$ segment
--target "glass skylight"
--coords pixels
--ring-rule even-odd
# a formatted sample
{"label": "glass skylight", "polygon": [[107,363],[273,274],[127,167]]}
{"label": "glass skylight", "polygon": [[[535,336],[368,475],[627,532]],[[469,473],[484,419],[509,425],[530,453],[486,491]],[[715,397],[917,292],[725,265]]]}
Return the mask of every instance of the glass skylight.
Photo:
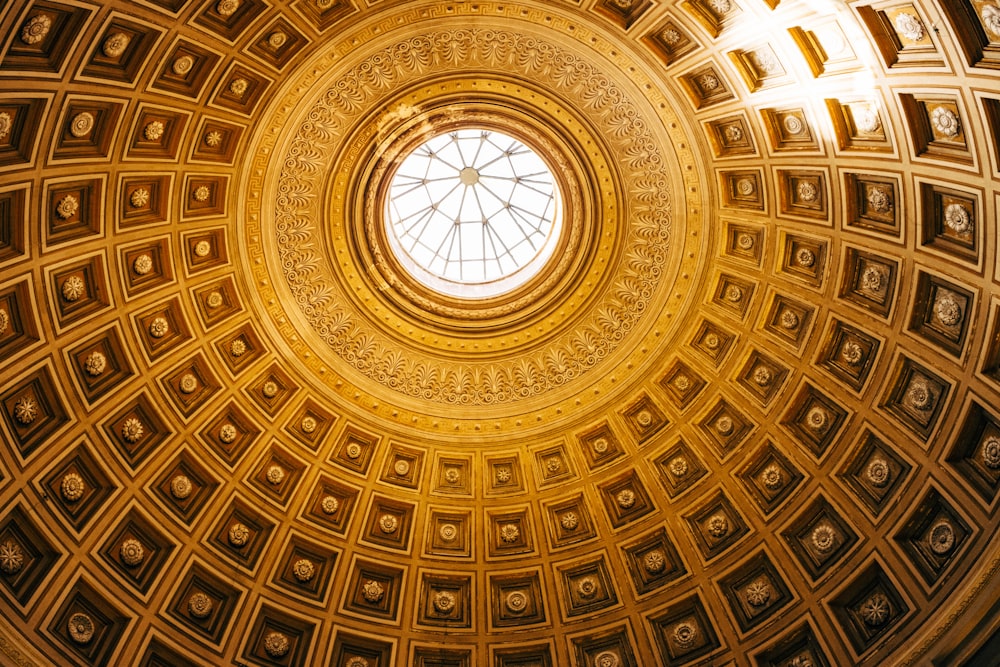
{"label": "glass skylight", "polygon": [[555,178],[543,160],[521,141],[497,131],[467,128],[435,136],[405,156],[391,180],[386,209],[386,224],[390,242],[402,264],[426,286],[462,297],[489,296],[513,289],[534,275],[551,255],[560,226]]}

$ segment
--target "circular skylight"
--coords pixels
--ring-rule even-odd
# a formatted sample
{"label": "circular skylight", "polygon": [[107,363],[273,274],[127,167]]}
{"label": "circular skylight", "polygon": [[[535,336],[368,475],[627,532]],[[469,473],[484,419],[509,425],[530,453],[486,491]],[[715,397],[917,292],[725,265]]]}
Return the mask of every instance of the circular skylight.
{"label": "circular skylight", "polygon": [[391,246],[401,264],[425,286],[450,295],[469,298],[484,298],[510,291],[532,278],[552,255],[561,227],[555,178],[545,162],[534,151],[519,140],[499,132],[477,128],[468,128],[437,135],[411,151],[401,162],[392,178],[386,205],[386,228]]}

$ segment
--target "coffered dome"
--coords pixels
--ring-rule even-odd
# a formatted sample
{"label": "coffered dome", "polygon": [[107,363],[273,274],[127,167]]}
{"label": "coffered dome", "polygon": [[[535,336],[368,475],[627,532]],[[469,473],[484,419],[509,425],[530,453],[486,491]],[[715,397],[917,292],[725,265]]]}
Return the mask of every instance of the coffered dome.
{"label": "coffered dome", "polygon": [[995,651],[1000,422],[1000,300],[996,296],[1000,6],[979,0],[902,2],[763,0],[464,2],[328,0],[16,0],[0,16],[0,308],[0,652],[14,664],[535,666],[989,664]]}

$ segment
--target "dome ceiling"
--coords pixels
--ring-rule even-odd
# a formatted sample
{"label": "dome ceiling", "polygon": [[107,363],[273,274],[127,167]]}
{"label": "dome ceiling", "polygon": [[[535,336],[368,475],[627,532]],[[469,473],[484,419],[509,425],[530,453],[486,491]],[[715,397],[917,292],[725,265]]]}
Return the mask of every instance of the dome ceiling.
{"label": "dome ceiling", "polygon": [[[1000,300],[995,296],[1000,10],[993,2],[797,2],[790,0],[514,2],[19,0],[0,14],[0,493],[0,652],[14,664],[531,666],[985,664],[995,640],[996,507],[1000,480]],[[395,257],[383,220],[392,176],[408,153],[432,136],[467,128],[507,133],[537,151],[556,174],[563,223],[555,251],[535,277],[478,299],[432,290]]]}

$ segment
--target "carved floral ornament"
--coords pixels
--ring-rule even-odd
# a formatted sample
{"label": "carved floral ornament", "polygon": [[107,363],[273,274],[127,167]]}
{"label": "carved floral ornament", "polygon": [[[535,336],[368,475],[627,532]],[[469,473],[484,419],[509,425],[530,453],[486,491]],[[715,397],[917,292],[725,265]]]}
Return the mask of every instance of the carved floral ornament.
{"label": "carved floral ornament", "polygon": [[50,31],[52,24],[51,18],[48,15],[39,13],[32,16],[23,24],[20,34],[20,38],[23,43],[29,45],[36,45],[43,41]]}
{"label": "carved floral ornament", "polygon": [[144,188],[138,188],[131,193],[129,200],[130,203],[133,208],[141,208],[149,203],[150,199],[150,193],[148,189]]}
{"label": "carved floral ornament", "polygon": [[930,118],[935,131],[944,137],[950,139],[957,138],[962,129],[961,122],[956,112],[946,106],[935,106],[931,111]]}
{"label": "carved floral ornament", "polygon": [[67,631],[72,641],[77,644],[82,645],[88,644],[93,638],[95,631],[94,623],[90,616],[80,612],[72,614],[67,623]]}
{"label": "carved floral ornament", "polygon": [[1000,8],[995,4],[988,3],[983,5],[980,11],[980,16],[984,26],[993,37],[1000,37]]}
{"label": "carved floral ornament", "polygon": [[435,609],[438,613],[444,614],[448,614],[455,608],[457,601],[455,594],[449,591],[437,591],[434,596],[432,602]]}
{"label": "carved floral ornament", "polygon": [[139,566],[145,558],[145,550],[142,544],[136,538],[130,538],[123,541],[120,547],[120,557],[123,563],[128,567],[133,568]]}
{"label": "carved floral ornament", "polygon": [[9,575],[17,574],[21,569],[24,563],[24,552],[19,543],[7,538],[3,543],[0,543],[0,572]]}
{"label": "carved floral ornament", "polygon": [[[268,195],[274,209],[264,212],[263,231],[277,243],[269,261],[270,271],[284,273],[284,280],[274,280],[290,291],[293,299],[280,302],[301,311],[312,331],[339,360],[383,386],[404,395],[445,404],[497,404],[528,399],[578,379],[615,351],[638,326],[655,295],[671,282],[664,278],[672,227],[670,176],[656,136],[642,111],[621,88],[588,61],[553,44],[507,30],[451,30],[434,32],[397,43],[337,76],[337,83],[312,105],[284,153],[274,154],[282,166]],[[402,89],[411,81],[431,73],[461,72],[471,67],[508,71],[531,81],[553,80],[579,103],[578,111],[609,130],[603,138],[616,154],[625,156],[620,187],[631,194],[616,223],[627,252],[616,264],[608,286],[585,312],[575,314],[582,324],[520,351],[482,362],[446,360],[418,349],[402,354],[392,332],[388,334],[339,289],[336,274],[346,269],[331,265],[333,258],[322,257],[323,236],[344,222],[325,220],[323,199],[329,171],[355,120],[368,118],[389,91]],[[470,310],[409,293],[405,297],[438,316],[464,321]],[[356,238],[375,238],[380,224],[378,214],[359,216],[372,230],[345,230]],[[367,211],[381,211],[377,194],[373,190],[364,202]],[[581,192],[570,192],[570,208],[583,206]],[[403,116],[421,113],[419,109],[395,109]],[[405,284],[391,284],[393,294],[408,289]],[[501,305],[507,313],[521,306],[514,303]],[[382,117],[382,123],[392,123],[399,119]]]}
{"label": "carved floral ornament", "polygon": [[188,611],[194,618],[201,619],[207,618],[211,613],[214,605],[210,597],[206,594],[202,592],[196,592],[188,598]]}
{"label": "carved floral ornament", "polygon": [[899,35],[912,42],[917,42],[922,41],[926,33],[923,23],[915,15],[908,13],[900,13],[896,15],[895,24],[896,30]]}
{"label": "carved floral ornament", "polygon": [[666,565],[666,560],[662,551],[658,549],[654,549],[654,550],[647,552],[643,558],[643,565],[646,571],[651,574],[657,574],[663,571]]}
{"label": "carved floral ornament", "polygon": [[868,204],[874,212],[881,213],[886,213],[890,211],[893,205],[892,193],[885,187],[873,187],[868,191],[867,198]]}
{"label": "carved floral ornament", "polygon": [[95,124],[95,118],[93,114],[89,112],[82,112],[75,115],[72,120],[70,126],[71,135],[77,138],[83,138],[90,134]]}
{"label": "carved floral ornament", "polygon": [[595,667],[618,667],[621,663],[618,654],[613,651],[604,651],[595,656],[594,663]]}
{"label": "carved floral ornament", "polygon": [[749,604],[754,607],[761,607],[767,604],[771,597],[771,587],[767,579],[759,578],[750,583],[746,588],[744,592],[744,597]]}
{"label": "carved floral ornament", "polygon": [[103,43],[102,48],[104,55],[110,58],[117,58],[123,55],[131,40],[129,36],[123,32],[118,31],[108,36]]}
{"label": "carved floral ornament", "polygon": [[265,652],[272,658],[280,658],[284,656],[289,652],[290,646],[289,638],[285,634],[275,631],[270,631],[264,638],[264,644]]}
{"label": "carved floral ornament", "polygon": [[313,577],[315,573],[315,564],[310,560],[302,558],[295,561],[292,568],[293,574],[297,580],[303,583],[309,582]]}

